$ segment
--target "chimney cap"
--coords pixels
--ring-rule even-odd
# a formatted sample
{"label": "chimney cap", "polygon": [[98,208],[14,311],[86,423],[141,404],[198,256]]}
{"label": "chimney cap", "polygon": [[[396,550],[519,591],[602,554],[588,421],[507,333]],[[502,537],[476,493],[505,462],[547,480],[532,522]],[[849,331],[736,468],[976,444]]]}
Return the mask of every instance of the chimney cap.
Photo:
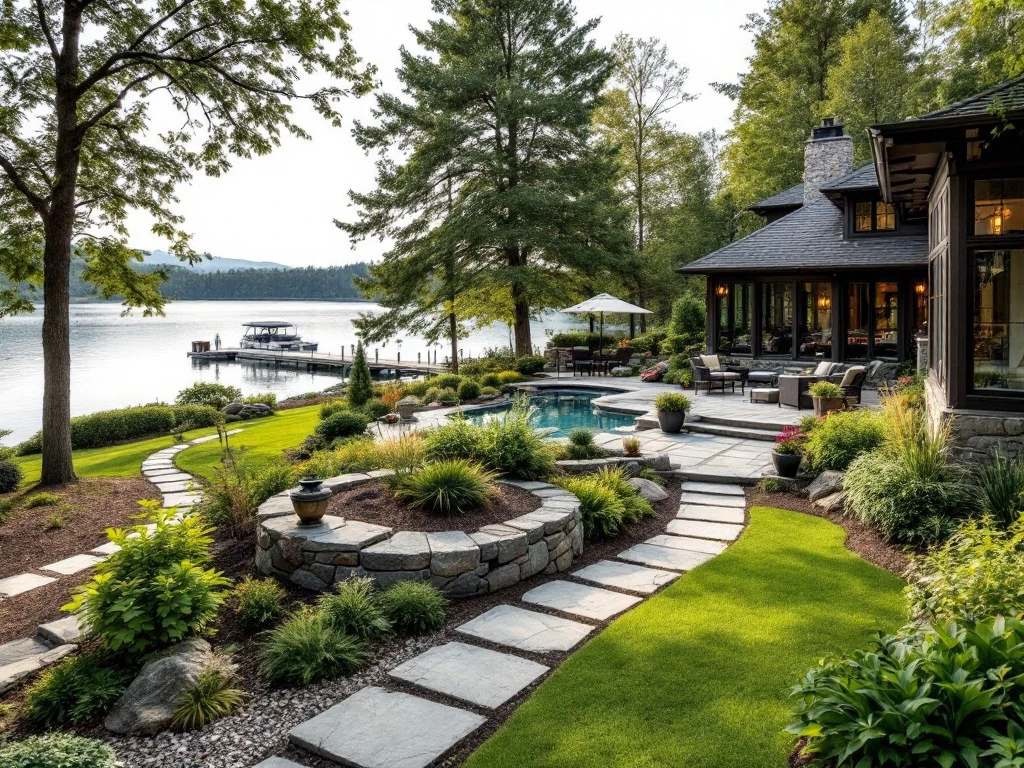
{"label": "chimney cap", "polygon": [[845,135],[843,123],[837,123],[835,117],[823,117],[821,126],[813,128],[812,133],[811,140],[819,140],[824,139],[839,138]]}

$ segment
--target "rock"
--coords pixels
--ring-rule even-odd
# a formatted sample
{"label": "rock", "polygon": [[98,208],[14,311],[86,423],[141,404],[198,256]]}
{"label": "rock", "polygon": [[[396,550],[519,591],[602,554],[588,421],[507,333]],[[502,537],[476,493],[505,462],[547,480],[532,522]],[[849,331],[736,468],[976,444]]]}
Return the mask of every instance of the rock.
{"label": "rock", "polygon": [[528,544],[534,544],[538,542],[545,533],[545,520],[531,513],[506,521],[503,525],[520,530],[525,532]]}
{"label": "rock", "polygon": [[844,474],[843,472],[831,470],[826,470],[819,475],[807,488],[808,501],[813,502],[842,490]]}
{"label": "rock", "polygon": [[[510,562],[520,556],[526,554],[528,543],[526,533],[518,529],[505,525],[489,525],[481,528],[477,533],[481,535],[489,536],[497,544],[497,560],[499,564]],[[473,538],[480,545],[481,538],[474,534]]]}
{"label": "rock", "polygon": [[443,587],[443,591],[452,598],[461,598],[468,597],[487,592],[489,587],[488,582],[478,576],[472,572],[467,572],[451,581]]}
{"label": "rock", "polygon": [[517,583],[520,579],[520,566],[514,563],[508,563],[493,570],[485,577],[488,584],[489,591],[494,592],[513,585]]}
{"label": "rock", "polygon": [[814,505],[830,513],[840,513],[844,510],[845,504],[845,491],[840,491],[814,501]]}
{"label": "rock", "polygon": [[668,493],[656,483],[648,479],[636,477],[631,477],[627,482],[638,491],[643,498],[650,502],[657,502],[668,498]]}
{"label": "rock", "polygon": [[[330,582],[325,582],[308,570],[300,568],[293,571],[291,574],[290,580],[297,585],[309,590],[318,591],[324,591]],[[332,569],[332,581],[333,579],[333,567]]]}
{"label": "rock", "polygon": [[621,466],[626,476],[631,478],[638,474],[641,470],[641,467],[639,463],[635,461],[630,461]]}
{"label": "rock", "polygon": [[362,550],[360,561],[362,566],[369,570],[392,571],[408,571],[426,569],[430,566],[431,554],[427,538],[424,533],[411,531],[400,531],[387,540]]}
{"label": "rock", "polygon": [[520,566],[521,568],[520,578],[524,579],[539,573],[548,565],[550,558],[546,542],[539,541],[530,545],[528,551],[528,560]]}
{"label": "rock", "polygon": [[374,579],[378,588],[383,590],[388,588],[401,581],[422,581],[427,579],[431,576],[429,569],[421,569],[423,570],[401,571],[367,571],[366,575]]}
{"label": "rock", "polygon": [[245,404],[235,402],[227,405],[223,408],[223,412],[228,415],[237,415],[241,413],[245,408]]}
{"label": "rock", "polygon": [[114,709],[104,720],[104,726],[114,733],[151,735],[167,729],[170,725],[177,702],[182,693],[196,681],[204,670],[213,662],[214,656],[207,640],[193,639],[174,645],[167,654],[146,662],[139,673],[121,697]]}
{"label": "rock", "polygon": [[430,548],[430,562],[429,566],[432,574],[437,576],[454,577],[475,570],[480,563],[481,549],[471,537],[460,531],[448,531],[444,532],[427,533],[426,537]]}

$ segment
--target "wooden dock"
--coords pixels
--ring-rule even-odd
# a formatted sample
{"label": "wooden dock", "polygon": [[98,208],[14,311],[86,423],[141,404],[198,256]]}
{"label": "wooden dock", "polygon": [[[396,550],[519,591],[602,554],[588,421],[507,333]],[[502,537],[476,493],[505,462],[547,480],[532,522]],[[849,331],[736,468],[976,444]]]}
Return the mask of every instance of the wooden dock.
{"label": "wooden dock", "polygon": [[[291,352],[233,348],[223,348],[204,352],[188,352],[187,356],[195,360],[213,362],[227,362],[244,361],[279,367],[290,367],[305,371],[328,370],[346,377],[353,365],[352,358],[327,353]],[[367,360],[370,370],[376,374],[387,373],[398,376],[405,374],[430,374],[443,373],[448,370],[448,365],[401,360],[377,359],[368,355]]]}

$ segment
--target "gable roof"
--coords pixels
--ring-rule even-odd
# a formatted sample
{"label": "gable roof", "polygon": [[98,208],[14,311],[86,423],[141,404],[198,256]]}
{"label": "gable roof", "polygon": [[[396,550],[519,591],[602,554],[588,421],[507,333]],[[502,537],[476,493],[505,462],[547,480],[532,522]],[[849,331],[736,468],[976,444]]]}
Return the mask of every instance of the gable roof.
{"label": "gable roof", "polygon": [[748,206],[748,210],[756,212],[760,210],[766,210],[782,208],[795,208],[803,205],[803,183],[801,182],[788,189],[782,191],[770,197],[764,199],[752,205]]}
{"label": "gable roof", "polygon": [[844,213],[826,199],[807,205],[704,257],[681,267],[677,271],[687,273],[706,273],[736,271],[795,271],[811,269],[829,271],[846,269],[927,265],[927,235],[874,236],[844,239]]}
{"label": "gable roof", "polygon": [[874,163],[868,163],[858,169],[844,176],[838,178],[820,187],[820,191],[824,193],[833,192],[878,189],[877,173]]}
{"label": "gable roof", "polygon": [[1024,74],[1015,78],[1001,83],[972,96],[916,118],[911,118],[911,122],[926,120],[984,115],[992,114],[994,110],[1004,110],[1008,112],[1024,111]]}

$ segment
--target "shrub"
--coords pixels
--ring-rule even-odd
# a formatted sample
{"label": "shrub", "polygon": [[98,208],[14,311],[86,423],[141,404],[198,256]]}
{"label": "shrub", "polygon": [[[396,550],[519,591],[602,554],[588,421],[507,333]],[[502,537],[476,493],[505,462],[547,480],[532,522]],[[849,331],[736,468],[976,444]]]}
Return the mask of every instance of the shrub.
{"label": "shrub", "polygon": [[652,329],[646,333],[638,335],[630,341],[630,345],[637,353],[642,354],[658,355],[660,351],[660,345],[667,335],[666,331],[661,329]]}
{"label": "shrub", "polygon": [[632,523],[642,518],[654,516],[654,509],[650,502],[645,499],[640,495],[639,491],[627,482],[627,478],[622,468],[611,468],[605,467],[597,472],[595,476],[596,482],[612,490],[623,503],[624,507],[623,519],[625,523]]}
{"label": "shrub", "polygon": [[502,381],[497,373],[488,373],[480,378],[480,384],[485,388],[490,388],[499,389],[502,385]]}
{"label": "shrub", "polygon": [[575,495],[580,501],[580,507],[585,537],[592,538],[613,536],[619,532],[625,523],[626,512],[624,503],[613,490],[600,482],[594,474],[587,476],[571,477],[561,481],[561,485]]}
{"label": "shrub", "polygon": [[293,468],[284,461],[268,459],[252,461],[244,457],[227,466],[217,468],[210,483],[204,491],[203,498],[199,508],[203,518],[212,525],[228,529],[237,538],[251,532],[255,524],[255,518],[259,505],[272,496],[293,486]]}
{"label": "shrub", "polygon": [[590,447],[594,445],[594,436],[591,430],[584,428],[575,428],[568,434],[568,439],[571,444],[582,447]]}
{"label": "shrub", "polygon": [[606,456],[606,451],[594,444],[593,432],[584,428],[578,428],[570,431],[568,438],[570,442],[564,447],[563,454],[564,458],[570,460],[584,460]]}
{"label": "shrub", "polygon": [[480,396],[491,396],[499,394],[498,388],[491,386],[483,386],[480,391]]}
{"label": "shrub", "polygon": [[440,390],[446,389],[457,390],[460,385],[466,378],[458,374],[450,373],[446,373],[437,375],[429,380],[431,386]]}
{"label": "shrub", "polygon": [[912,557],[907,598],[914,616],[940,622],[963,617],[977,619],[995,615],[1019,616],[1024,609],[1024,523],[1017,521],[1007,531],[991,518],[985,518],[980,521],[967,521],[948,542],[922,556]]}
{"label": "shrub", "polygon": [[61,496],[57,494],[49,492],[40,492],[29,497],[25,504],[25,508],[35,508],[53,506],[57,505],[61,500]]}
{"label": "shrub", "polygon": [[542,371],[546,363],[546,358],[542,356],[524,356],[515,359],[512,367],[517,372],[525,376],[532,376]]}
{"label": "shrub", "polygon": [[527,381],[530,378],[516,371],[502,371],[497,374],[498,379],[501,386]]}
{"label": "shrub", "polygon": [[23,478],[23,474],[19,466],[12,461],[6,460],[0,460],[0,494],[9,493],[15,491],[20,484]]}
{"label": "shrub", "polygon": [[388,413],[395,411],[397,404],[403,397],[403,391],[402,386],[396,383],[390,383],[383,386],[381,390],[380,399],[387,409]]}
{"label": "shrub", "polygon": [[1024,734],[1024,710],[1019,706],[1024,660],[1020,650],[1024,637],[1024,628],[1017,619],[992,618],[978,623],[967,621],[916,634],[878,638],[869,649],[810,671],[792,691],[799,700],[794,723],[786,730],[809,739],[805,750],[831,766],[1011,766],[1019,763],[1019,745]]}
{"label": "shrub", "polygon": [[246,404],[261,404],[266,405],[272,409],[277,409],[277,397],[276,393],[266,392],[243,397],[238,402]]}
{"label": "shrub", "polygon": [[436,397],[436,401],[445,406],[451,406],[458,405],[460,401],[456,390],[449,388],[443,388],[438,391]]}
{"label": "shrub", "polygon": [[294,477],[316,476],[326,478],[352,472],[363,472],[380,468],[380,461],[378,448],[373,439],[367,436],[361,436],[337,443],[332,449],[317,451],[306,461],[296,467]]}
{"label": "shrub", "polygon": [[481,395],[481,386],[475,381],[468,379],[460,383],[457,392],[458,398],[463,401],[475,400]]}
{"label": "shrub", "polygon": [[421,398],[421,404],[428,405],[438,401],[438,397],[440,393],[439,389],[435,387],[429,387]]}
{"label": "shrub", "polygon": [[807,439],[806,448],[815,471],[834,470],[846,470],[855,458],[880,446],[884,438],[884,420],[882,414],[864,409],[833,413],[821,420],[815,422],[815,427]]}
{"label": "shrub", "polygon": [[474,463],[459,459],[432,462],[397,478],[394,495],[431,514],[463,514],[486,505],[497,493],[494,483],[495,474]]}
{"label": "shrub", "polygon": [[364,434],[369,424],[369,419],[361,413],[350,411],[343,411],[332,415],[319,423],[314,432],[316,438],[324,445],[330,445],[334,440],[354,437]]}
{"label": "shrub", "polygon": [[672,304],[671,318],[669,324],[669,333],[685,337],[691,342],[702,340],[705,334],[706,312],[706,302],[694,296],[683,295]]}
{"label": "shrub", "polygon": [[556,469],[553,451],[534,430],[531,421],[531,409],[525,400],[519,400],[500,417],[487,422],[481,430],[480,461],[498,473],[521,479],[544,479]]}
{"label": "shrub", "polygon": [[206,567],[210,561],[211,529],[197,516],[186,517],[176,524],[173,520],[175,509],[160,510],[157,502],[140,502],[149,511],[156,526],[151,533],[144,524],[126,530],[116,529],[110,532],[109,539],[122,548],[95,566],[95,577],[76,590],[75,597],[65,610],[77,611],[85,608],[84,623],[106,649],[140,655],[167,646],[204,629],[214,617],[223,600],[223,589],[231,583],[219,573]]}
{"label": "shrub", "polygon": [[172,406],[174,417],[174,430],[181,431],[215,426],[223,421],[223,414],[213,406],[188,404]]}
{"label": "shrub", "polygon": [[358,340],[349,380],[346,390],[346,397],[350,405],[354,408],[361,408],[373,395],[373,386],[364,348],[361,340]]}
{"label": "shrub", "polygon": [[660,350],[662,354],[670,354],[677,355],[686,352],[693,342],[689,337],[681,335],[668,335],[662,342],[660,346]]}
{"label": "shrub", "polygon": [[417,433],[411,433],[376,444],[378,468],[394,470],[396,479],[422,465],[426,459],[426,453],[423,438]]}
{"label": "shrub", "polygon": [[320,596],[319,607],[332,627],[337,630],[370,641],[384,637],[392,633],[392,626],[386,615],[373,580],[367,577],[352,577],[338,584],[334,593]]}
{"label": "shrub", "polygon": [[810,385],[808,389],[809,393],[813,396],[821,398],[838,398],[842,397],[842,390],[838,384],[828,381],[817,381]]}
{"label": "shrub", "polygon": [[685,413],[689,411],[691,407],[690,401],[685,395],[674,393],[662,393],[655,398],[655,407],[657,411],[669,413]]}
{"label": "shrub", "polygon": [[637,436],[627,436],[622,438],[622,444],[623,450],[627,456],[635,457],[641,455],[641,442]]}
{"label": "shrub", "polygon": [[1018,520],[1024,507],[1022,503],[1022,492],[1024,492],[1024,458],[1010,459],[999,449],[990,461],[982,466],[978,473],[978,484],[981,491],[981,499],[982,511],[990,515],[1004,526],[1008,526]]}
{"label": "shrub", "polygon": [[323,612],[305,608],[293,615],[279,626],[268,632],[260,651],[260,668],[262,674],[271,685],[299,687],[320,680],[350,674],[362,666],[367,657],[367,647],[364,641],[334,628]]}
{"label": "shrub", "polygon": [[100,653],[93,652],[67,658],[47,670],[28,690],[23,713],[26,720],[35,727],[47,729],[69,724],[75,725],[87,723],[105,714],[118,699],[134,677],[133,670],[117,666],[114,659]]}
{"label": "shrub", "polygon": [[[73,449],[102,447],[139,438],[169,433],[175,425],[174,407],[163,405],[148,405],[107,411],[71,418],[71,436]],[[41,433],[18,446],[19,455],[41,452]]]}
{"label": "shrub", "polygon": [[199,675],[198,679],[183,692],[175,707],[171,723],[172,728],[184,731],[199,729],[216,719],[228,715],[244,701],[244,692],[235,685],[235,666],[219,656],[217,661],[209,666]]}
{"label": "shrub", "polygon": [[348,401],[338,399],[327,402],[322,404],[319,410],[319,419],[325,420],[338,413],[349,411]]}
{"label": "shrub", "polygon": [[19,742],[10,742],[0,747],[0,767],[5,768],[116,768],[116,755],[110,747],[101,741],[62,733],[50,733],[42,736],[33,736]]}
{"label": "shrub", "polygon": [[212,382],[197,382],[191,386],[180,391],[175,399],[177,405],[205,405],[220,409],[229,403],[239,401],[242,396],[241,390],[236,387]]}
{"label": "shrub", "polygon": [[367,401],[359,410],[365,414],[370,421],[374,421],[382,417],[391,412],[391,408],[379,399],[375,398]]}
{"label": "shrub", "polygon": [[481,429],[470,425],[464,418],[455,418],[445,424],[425,432],[423,436],[427,460],[431,461],[461,459],[471,460],[480,455],[483,436]]}
{"label": "shrub", "polygon": [[254,630],[263,627],[280,614],[283,600],[286,596],[284,589],[275,581],[271,579],[255,580],[247,578],[235,585],[233,594],[236,613],[241,624],[249,630]]}
{"label": "shrub", "polygon": [[440,590],[425,582],[402,581],[395,584],[381,595],[381,602],[384,612],[397,632],[404,635],[420,635],[440,628],[444,622],[448,600]]}
{"label": "shrub", "polygon": [[777,477],[765,477],[759,482],[759,487],[762,492],[772,494],[781,492],[783,489],[781,482]]}

